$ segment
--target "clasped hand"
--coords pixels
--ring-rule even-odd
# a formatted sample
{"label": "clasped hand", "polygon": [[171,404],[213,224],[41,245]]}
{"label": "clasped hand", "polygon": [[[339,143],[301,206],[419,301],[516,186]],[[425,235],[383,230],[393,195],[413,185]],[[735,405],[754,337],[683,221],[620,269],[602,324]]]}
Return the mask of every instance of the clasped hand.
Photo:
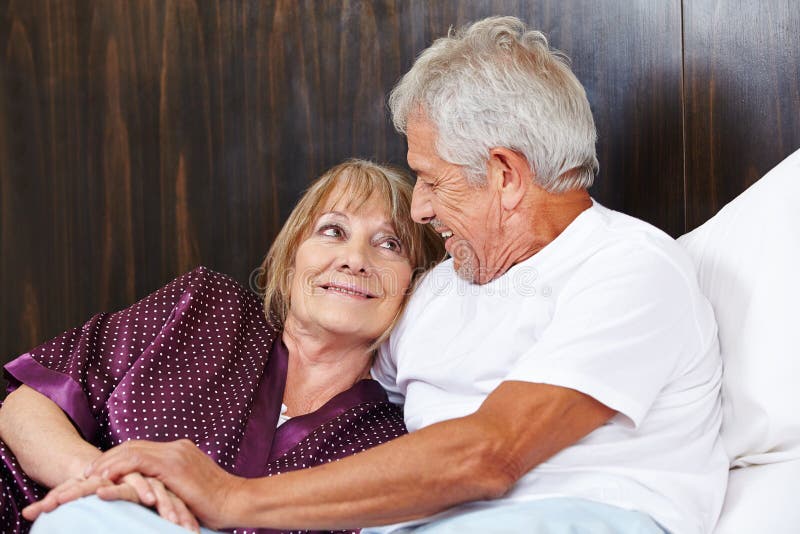
{"label": "clasped hand", "polygon": [[188,439],[165,443],[142,441],[129,441],[107,451],[93,461],[86,470],[83,477],[72,478],[55,487],[41,500],[25,508],[22,513],[26,519],[33,521],[42,513],[52,511],[58,506],[85,496],[95,494],[103,500],[125,500],[155,508],[161,517],[199,533],[198,520],[211,528],[229,527],[225,512],[231,493],[243,480],[226,472],[218,466]]}
{"label": "clasped hand", "polygon": [[124,500],[154,508],[162,518],[195,532],[199,532],[198,522],[182,500],[166,488],[162,482],[155,478],[143,476],[138,473],[133,472],[121,477],[116,484],[107,478],[96,476],[70,478],[54,488],[41,500],[30,505],[23,510],[23,516],[32,522],[42,513],[51,511],[61,505],[89,495],[96,494],[103,500]]}

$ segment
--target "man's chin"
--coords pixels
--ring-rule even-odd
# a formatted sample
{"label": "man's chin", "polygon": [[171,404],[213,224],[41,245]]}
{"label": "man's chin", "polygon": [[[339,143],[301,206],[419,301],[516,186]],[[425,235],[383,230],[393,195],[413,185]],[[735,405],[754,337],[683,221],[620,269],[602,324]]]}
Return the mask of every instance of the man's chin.
{"label": "man's chin", "polygon": [[479,285],[486,282],[482,282],[479,275],[480,271],[476,266],[475,262],[471,261],[458,261],[454,260],[454,268],[458,277],[467,282]]}
{"label": "man's chin", "polygon": [[479,285],[484,285],[496,279],[506,272],[506,270],[489,271],[481,267],[477,261],[459,261],[454,258],[454,269],[458,277],[463,280],[472,284]]}
{"label": "man's chin", "polygon": [[458,277],[465,281],[475,284],[480,284],[480,273],[479,262],[473,248],[468,241],[461,239],[451,241],[455,238],[450,238],[446,244],[448,252],[453,259],[453,266]]}

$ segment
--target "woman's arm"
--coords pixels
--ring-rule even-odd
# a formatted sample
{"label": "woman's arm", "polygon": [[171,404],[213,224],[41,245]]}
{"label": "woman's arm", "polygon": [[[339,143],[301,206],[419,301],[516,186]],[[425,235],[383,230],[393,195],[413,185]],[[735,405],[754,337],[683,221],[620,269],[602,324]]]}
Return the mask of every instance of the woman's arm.
{"label": "woman's arm", "polygon": [[[76,498],[93,493],[100,487],[105,487],[116,498],[155,507],[160,515],[170,521],[196,532],[199,530],[197,522],[180,499],[164,489],[160,483],[134,474],[125,478],[121,484],[112,487],[108,481],[85,480],[82,475],[89,464],[102,454],[97,448],[84,440],[61,409],[47,397],[27,386],[22,385],[7,397],[0,411],[0,436],[14,454],[25,472],[35,481],[49,488],[58,488],[48,495],[50,506],[41,506],[25,515],[33,520],[41,511],[50,511],[60,502],[68,502]],[[59,501],[58,491],[67,495]]]}
{"label": "woman's arm", "polygon": [[0,437],[7,443],[28,476],[48,488],[54,488],[69,479],[81,477],[84,467],[101,453],[90,442],[107,447],[129,436],[108,435],[102,442],[97,431],[107,412],[109,398],[140,356],[151,347],[155,339],[168,324],[182,301],[188,300],[187,291],[203,289],[212,274],[207,269],[199,268],[178,278],[129,307],[116,312],[96,314],[80,327],[73,328],[31,350],[4,366],[10,385],[17,388],[8,396],[0,410]]}
{"label": "woman's arm", "polygon": [[53,401],[28,386],[22,385],[7,397],[0,409],[0,437],[14,453],[24,471],[35,481],[49,488],[55,487],[71,478],[83,477],[83,469],[102,453],[97,448],[84,440],[66,415]]}

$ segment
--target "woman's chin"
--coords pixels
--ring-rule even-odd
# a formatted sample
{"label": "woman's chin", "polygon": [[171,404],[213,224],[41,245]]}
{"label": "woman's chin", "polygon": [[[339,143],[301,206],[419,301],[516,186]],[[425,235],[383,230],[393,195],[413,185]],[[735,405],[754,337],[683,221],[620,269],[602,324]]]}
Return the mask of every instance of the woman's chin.
{"label": "woman's chin", "polygon": [[322,317],[318,318],[319,326],[324,330],[334,336],[338,337],[342,343],[350,346],[362,344],[366,346],[371,345],[373,341],[378,338],[386,327],[380,328],[374,324],[374,317],[373,321],[365,320],[360,321],[351,315],[346,317],[342,315],[330,317]]}

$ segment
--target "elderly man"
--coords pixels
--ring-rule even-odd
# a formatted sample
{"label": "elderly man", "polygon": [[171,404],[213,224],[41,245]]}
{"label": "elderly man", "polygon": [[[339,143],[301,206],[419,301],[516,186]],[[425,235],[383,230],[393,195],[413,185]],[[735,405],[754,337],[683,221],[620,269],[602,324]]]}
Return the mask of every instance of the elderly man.
{"label": "elderly man", "polygon": [[[409,435],[333,464],[263,479],[238,479],[221,470],[189,443],[131,443],[107,453],[86,473],[113,478],[132,470],[159,477],[209,526],[245,525],[279,528],[333,528],[395,524],[369,532],[389,532],[414,523],[421,532],[573,532],[700,533],[712,530],[724,496],[727,460],[719,442],[721,365],[712,310],[698,289],[690,262],[671,238],[642,222],[600,206],[587,192],[596,171],[595,129],[585,93],[562,55],[550,49],[544,37],[513,18],[489,18],[433,43],[393,90],[390,101],[395,124],[408,138],[408,163],[417,175],[412,211],[417,222],[435,225],[452,257],[425,277],[375,364],[373,375],[404,406]],[[114,487],[99,491],[113,497]]]}

